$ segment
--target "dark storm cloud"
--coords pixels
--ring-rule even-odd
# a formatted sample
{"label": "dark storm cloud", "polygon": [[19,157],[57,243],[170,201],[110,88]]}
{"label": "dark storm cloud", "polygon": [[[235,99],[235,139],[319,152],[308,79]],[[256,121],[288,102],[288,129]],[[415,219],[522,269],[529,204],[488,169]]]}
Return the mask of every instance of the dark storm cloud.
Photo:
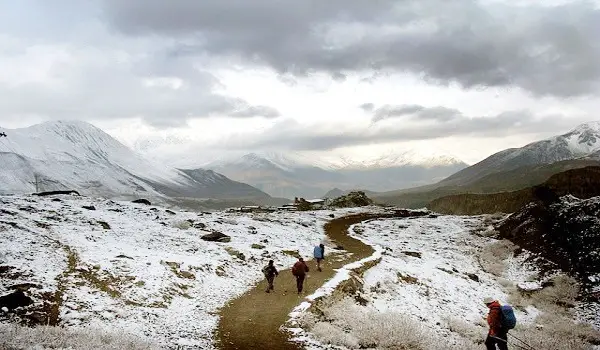
{"label": "dark storm cloud", "polygon": [[[523,133],[537,133],[565,129],[572,126],[573,121],[558,115],[538,117],[527,111],[511,111],[488,117],[467,117],[460,114],[451,119],[443,118],[439,120],[432,118],[427,122],[420,120],[416,123],[407,123],[400,121],[385,125],[374,124],[371,128],[348,129],[341,126],[322,129],[312,126],[304,126],[290,120],[284,120],[278,123],[258,137],[245,138],[238,135],[234,139],[228,140],[226,144],[234,149],[241,149],[247,147],[271,149],[276,148],[298,150],[330,150],[343,147],[396,142],[433,139],[458,136],[498,137]],[[332,130],[347,130],[342,132]]]}
{"label": "dark storm cloud", "polygon": [[335,79],[343,79],[347,71],[384,70],[411,72],[433,83],[445,85],[457,83],[466,88],[483,87],[518,87],[539,95],[572,96],[593,94],[598,91],[600,75],[600,42],[596,37],[600,32],[600,10],[588,1],[575,1],[560,6],[518,5],[495,2],[424,0],[328,0],[281,1],[275,0],[205,0],[201,1],[189,0],[164,1],[160,0],[104,0],[105,13],[112,26],[129,35],[158,35],[185,39],[180,54],[232,55],[254,63],[267,65],[282,73],[302,75],[317,71],[330,72]]}

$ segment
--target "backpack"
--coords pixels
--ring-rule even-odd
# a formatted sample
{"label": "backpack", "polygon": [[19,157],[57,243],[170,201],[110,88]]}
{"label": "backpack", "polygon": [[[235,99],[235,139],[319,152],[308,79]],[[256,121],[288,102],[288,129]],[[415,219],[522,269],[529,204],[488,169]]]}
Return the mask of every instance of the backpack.
{"label": "backpack", "polygon": [[513,329],[516,325],[517,320],[516,319],[513,309],[510,305],[502,305],[500,309],[501,309],[501,316],[502,314],[501,321],[502,327],[506,329]]}

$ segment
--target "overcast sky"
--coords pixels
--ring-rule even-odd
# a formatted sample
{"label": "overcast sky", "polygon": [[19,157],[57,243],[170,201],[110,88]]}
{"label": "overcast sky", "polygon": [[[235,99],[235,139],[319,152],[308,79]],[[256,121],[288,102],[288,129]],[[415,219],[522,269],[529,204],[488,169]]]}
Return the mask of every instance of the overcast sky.
{"label": "overcast sky", "polygon": [[392,149],[425,149],[448,153],[472,164],[497,151],[568,131],[583,122],[600,119],[600,5],[598,1],[466,0],[201,0],[52,0],[1,1],[0,7],[0,126],[14,128],[49,120],[72,119],[89,121],[137,149],[171,158],[185,151],[188,158],[211,159],[230,151],[273,150],[365,156]]}

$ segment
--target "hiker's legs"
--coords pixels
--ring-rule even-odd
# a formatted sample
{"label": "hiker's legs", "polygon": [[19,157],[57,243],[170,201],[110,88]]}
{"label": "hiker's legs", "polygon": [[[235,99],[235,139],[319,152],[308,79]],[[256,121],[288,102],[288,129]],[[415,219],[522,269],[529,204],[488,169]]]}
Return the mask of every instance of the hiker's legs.
{"label": "hiker's legs", "polygon": [[322,271],[321,267],[321,263],[322,259],[316,259],[317,263],[317,269],[318,271]]}
{"label": "hiker's legs", "polygon": [[302,292],[303,288],[303,284],[305,276],[306,275],[297,275],[296,277],[297,285],[297,289],[299,295]]}
{"label": "hiker's legs", "polygon": [[508,350],[507,341],[507,331],[505,330],[501,330],[499,334],[496,336],[500,339],[496,340],[496,342],[497,345],[499,350]]}
{"label": "hiker's legs", "polygon": [[495,347],[496,341],[497,340],[493,339],[489,334],[486,339],[484,344],[485,344],[487,350],[496,350],[496,345]]}
{"label": "hiker's legs", "polygon": [[267,287],[266,291],[267,293],[274,289],[273,284],[274,280],[274,276],[270,277],[267,277]]}

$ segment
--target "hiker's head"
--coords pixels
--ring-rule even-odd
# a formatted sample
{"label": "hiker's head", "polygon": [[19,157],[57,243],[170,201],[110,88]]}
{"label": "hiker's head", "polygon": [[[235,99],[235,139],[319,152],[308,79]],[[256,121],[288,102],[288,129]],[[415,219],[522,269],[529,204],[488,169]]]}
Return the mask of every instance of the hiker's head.
{"label": "hiker's head", "polygon": [[494,302],[496,300],[490,297],[486,297],[483,299],[483,303],[487,306],[488,306]]}
{"label": "hiker's head", "polygon": [[324,244],[319,244],[319,247],[324,248]]}
{"label": "hiker's head", "polygon": [[299,257],[299,259],[298,257],[299,261],[304,261],[303,258],[304,257]]}
{"label": "hiker's head", "polygon": [[268,264],[272,266],[274,263],[274,261],[273,260],[269,260],[269,263]]}

